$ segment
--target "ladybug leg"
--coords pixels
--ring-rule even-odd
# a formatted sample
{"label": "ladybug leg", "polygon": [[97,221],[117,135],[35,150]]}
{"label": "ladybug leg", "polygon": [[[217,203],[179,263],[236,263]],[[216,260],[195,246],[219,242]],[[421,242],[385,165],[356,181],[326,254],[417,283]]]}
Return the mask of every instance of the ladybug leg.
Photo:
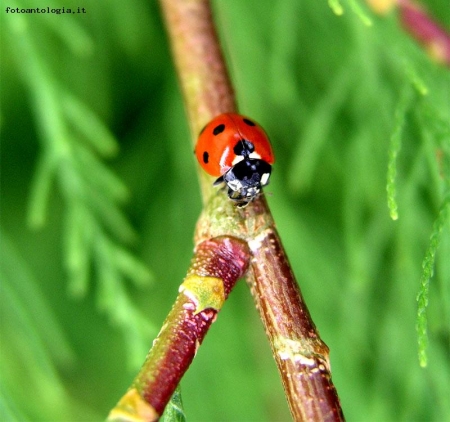
{"label": "ladybug leg", "polygon": [[228,191],[228,195],[230,199],[236,202],[239,202],[244,200],[244,197],[239,193],[241,192],[236,191],[231,188],[229,188]]}
{"label": "ladybug leg", "polygon": [[237,204],[235,205],[239,208],[244,208],[254,199],[252,198],[249,199],[244,197],[241,193],[230,188],[228,190],[228,195],[231,200]]}
{"label": "ladybug leg", "polygon": [[224,179],[223,175],[221,176],[217,179],[214,181],[213,186],[216,186],[222,183],[224,183]]}
{"label": "ladybug leg", "polygon": [[248,206],[249,204],[253,199],[249,200],[251,201],[245,201],[236,203],[236,207],[242,209]]}

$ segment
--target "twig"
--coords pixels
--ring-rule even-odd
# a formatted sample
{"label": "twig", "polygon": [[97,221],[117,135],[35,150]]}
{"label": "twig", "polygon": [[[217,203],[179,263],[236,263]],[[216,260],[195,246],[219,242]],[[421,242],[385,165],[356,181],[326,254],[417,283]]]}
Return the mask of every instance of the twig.
{"label": "twig", "polygon": [[149,353],[143,366],[128,392],[123,397],[109,415],[109,420],[134,421],[138,420],[151,421],[158,419],[192,360],[207,331],[237,280],[246,272],[250,256],[247,245],[241,240],[228,237],[218,238],[201,242],[197,247],[187,276],[181,286],[177,299]]}
{"label": "twig", "polygon": [[405,31],[422,45],[432,59],[448,67],[450,66],[450,35],[448,31],[440,25],[437,22],[425,9],[416,2],[411,0],[366,0],[369,6],[377,13],[382,15],[386,14],[395,7],[398,9],[399,19]]}
{"label": "twig", "polygon": [[[218,196],[212,199],[199,220],[196,233],[196,241],[204,241],[210,236],[221,236],[224,229],[232,236],[244,237],[249,247],[252,259],[249,270],[246,275],[252,294],[266,331],[283,384],[294,421],[335,421],[344,420],[337,393],[331,381],[328,347],[321,339],[312,320],[288,261],[265,199],[261,197],[244,209],[237,209],[232,204],[222,207],[222,198]],[[229,222],[224,226],[215,226],[210,223],[217,218],[217,208],[221,206],[221,218]]]}
{"label": "twig", "polygon": [[[200,131],[213,117],[226,112],[233,112],[237,110],[233,89],[226,69],[213,21],[208,1],[204,0],[160,0],[162,9],[170,39],[173,56],[182,91],[192,136],[192,142],[195,142]],[[204,204],[214,191],[212,187],[213,179],[204,172],[200,172],[200,179]]]}
{"label": "twig", "polygon": [[440,63],[450,66],[450,36],[448,32],[433,19],[433,17],[426,12],[424,8],[409,0],[398,0],[399,13],[400,21],[407,32],[421,44],[423,45],[430,56],[435,60]]}
{"label": "twig", "polygon": [[[145,364],[129,390],[109,416],[111,420],[157,420],[184,372],[192,360],[198,346],[236,280],[245,274],[264,324],[283,383],[294,421],[313,420],[340,421],[343,417],[336,391],[331,381],[327,347],[320,339],[291,270],[266,202],[262,196],[243,209],[238,208],[229,200],[224,192],[211,189],[212,179],[202,172],[200,176],[205,207],[197,226],[195,237],[196,251],[192,264],[177,300],[150,352]],[[173,53],[189,117],[192,136],[194,141],[202,127],[213,117],[224,112],[235,111],[235,100],[213,24],[209,2],[205,0],[160,0],[171,41]],[[224,295],[220,293],[222,284]]]}

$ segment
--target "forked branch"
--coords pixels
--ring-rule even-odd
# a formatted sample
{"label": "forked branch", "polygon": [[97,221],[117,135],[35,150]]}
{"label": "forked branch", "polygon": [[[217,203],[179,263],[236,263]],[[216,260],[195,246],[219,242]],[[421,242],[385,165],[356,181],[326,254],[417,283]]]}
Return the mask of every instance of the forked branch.
{"label": "forked branch", "polygon": [[[309,313],[291,269],[266,202],[261,196],[244,208],[238,208],[229,200],[225,192],[211,189],[213,179],[200,170],[203,198],[205,206],[196,228],[194,257],[177,299],[141,370],[130,388],[110,414],[109,420],[136,421],[152,421],[158,419],[181,378],[191,362],[210,325],[237,279],[246,276],[270,342],[294,421],[341,421],[343,417],[337,393],[331,381],[328,348],[321,340]],[[213,23],[209,0],[160,0],[185,101],[194,143],[201,128],[218,114],[236,111],[235,100]]]}

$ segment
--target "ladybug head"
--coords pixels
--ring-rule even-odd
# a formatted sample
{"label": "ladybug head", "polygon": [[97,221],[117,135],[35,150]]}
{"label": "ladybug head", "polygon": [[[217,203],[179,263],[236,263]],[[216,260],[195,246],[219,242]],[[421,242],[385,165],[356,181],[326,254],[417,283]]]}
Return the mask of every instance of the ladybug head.
{"label": "ladybug head", "polygon": [[223,182],[228,186],[228,195],[230,199],[237,202],[238,206],[243,207],[256,198],[261,191],[261,188],[269,183],[272,166],[265,161],[260,159],[253,159],[247,157],[240,161],[232,167],[225,173],[215,181],[215,185],[219,184]]}

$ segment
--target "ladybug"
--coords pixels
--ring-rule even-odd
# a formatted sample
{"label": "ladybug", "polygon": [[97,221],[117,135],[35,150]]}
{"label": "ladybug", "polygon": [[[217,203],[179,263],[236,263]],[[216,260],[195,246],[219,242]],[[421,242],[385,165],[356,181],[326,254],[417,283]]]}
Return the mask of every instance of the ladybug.
{"label": "ladybug", "polygon": [[262,187],[268,184],[273,164],[275,160],[269,138],[261,127],[249,118],[235,113],[226,113],[218,116],[208,123],[200,133],[195,150],[196,157],[202,167],[208,174],[218,177],[214,185],[225,183],[228,188],[228,195],[230,199],[236,202],[238,206],[245,206],[259,195]]}

